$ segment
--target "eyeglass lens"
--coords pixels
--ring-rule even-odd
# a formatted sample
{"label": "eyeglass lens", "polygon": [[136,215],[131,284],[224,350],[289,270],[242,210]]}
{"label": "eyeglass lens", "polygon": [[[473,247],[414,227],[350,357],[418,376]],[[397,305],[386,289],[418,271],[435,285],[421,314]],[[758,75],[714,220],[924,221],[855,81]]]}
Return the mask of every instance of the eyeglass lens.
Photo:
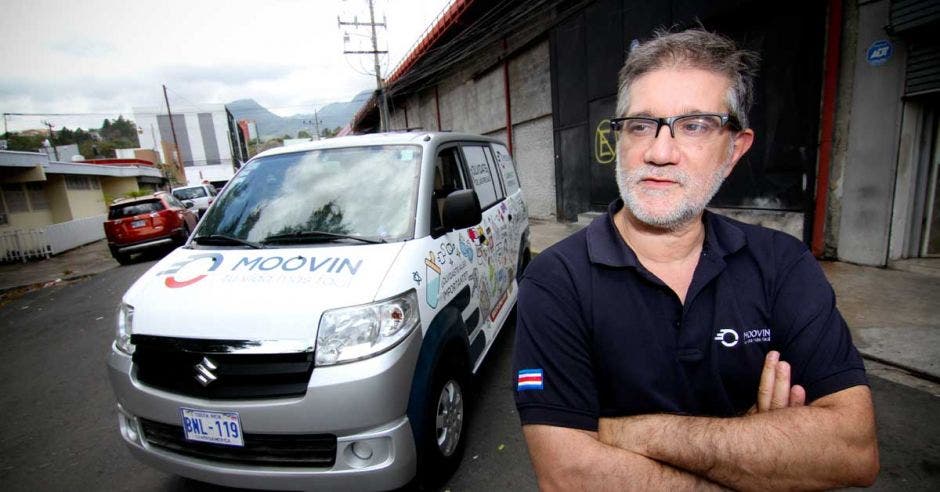
{"label": "eyeglass lens", "polygon": [[650,118],[626,118],[620,122],[621,132],[624,137],[638,141],[655,138],[665,126],[673,138],[688,141],[706,139],[718,134],[722,126],[722,117],[715,115],[687,115],[673,118],[654,119]]}

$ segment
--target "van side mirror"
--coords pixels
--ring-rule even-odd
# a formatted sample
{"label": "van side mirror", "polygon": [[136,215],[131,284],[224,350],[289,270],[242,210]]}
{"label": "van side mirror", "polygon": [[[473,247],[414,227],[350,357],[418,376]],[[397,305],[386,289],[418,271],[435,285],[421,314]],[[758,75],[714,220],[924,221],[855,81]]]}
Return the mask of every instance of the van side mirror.
{"label": "van side mirror", "polygon": [[195,206],[194,202],[193,202],[189,200],[185,200],[181,203],[188,209],[190,209],[194,207]]}
{"label": "van side mirror", "polygon": [[482,215],[479,200],[474,190],[459,190],[451,193],[446,197],[443,208],[442,224],[444,229],[448,231],[470,227],[479,224],[482,220]]}

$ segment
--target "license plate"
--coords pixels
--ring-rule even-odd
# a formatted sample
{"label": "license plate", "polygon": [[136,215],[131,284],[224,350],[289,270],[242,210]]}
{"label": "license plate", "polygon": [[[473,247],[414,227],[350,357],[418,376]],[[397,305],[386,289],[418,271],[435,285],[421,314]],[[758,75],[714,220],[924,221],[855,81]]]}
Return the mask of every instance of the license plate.
{"label": "license plate", "polygon": [[145,226],[146,222],[145,220],[138,220],[131,222],[131,227],[134,228],[139,228]]}
{"label": "license plate", "polygon": [[239,416],[237,412],[218,412],[180,407],[180,412],[186,440],[233,446],[244,446]]}

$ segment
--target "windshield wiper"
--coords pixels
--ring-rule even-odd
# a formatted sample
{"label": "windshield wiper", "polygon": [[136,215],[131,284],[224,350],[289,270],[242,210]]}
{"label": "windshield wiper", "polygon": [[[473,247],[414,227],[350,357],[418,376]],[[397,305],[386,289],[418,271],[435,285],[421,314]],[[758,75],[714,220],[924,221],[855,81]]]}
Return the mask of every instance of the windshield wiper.
{"label": "windshield wiper", "polygon": [[342,239],[347,239],[359,241],[372,244],[386,243],[387,241],[383,239],[374,239],[358,236],[322,231],[303,231],[299,232],[271,235],[260,242],[263,244],[279,243],[290,242],[309,242],[332,241]]}
{"label": "windshield wiper", "polygon": [[225,234],[209,234],[211,235],[197,236],[192,239],[198,244],[234,245],[233,244],[249,246],[254,249],[263,249],[265,245]]}

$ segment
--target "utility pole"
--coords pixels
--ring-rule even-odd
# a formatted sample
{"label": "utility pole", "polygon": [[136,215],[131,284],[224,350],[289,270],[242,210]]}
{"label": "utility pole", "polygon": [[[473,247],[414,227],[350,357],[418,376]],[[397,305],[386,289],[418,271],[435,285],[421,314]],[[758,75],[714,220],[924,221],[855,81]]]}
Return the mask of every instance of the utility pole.
{"label": "utility pole", "polygon": [[317,139],[319,141],[321,136],[320,133],[320,120],[318,116],[318,111],[319,110],[315,109],[315,116],[313,120],[302,120],[302,125],[313,124],[315,128]]}
{"label": "utility pole", "polygon": [[180,179],[182,179],[184,184],[186,184],[188,180],[186,180],[184,167],[180,155],[178,141],[168,99],[166,84],[162,85],[168,114],[174,146],[175,157]]}
{"label": "utility pole", "polygon": [[320,131],[320,127],[319,125],[320,121],[318,115],[318,110],[315,109],[315,114],[314,123],[316,131],[317,136],[317,140],[319,141],[321,136]]}
{"label": "utility pole", "polygon": [[49,128],[49,141],[54,153],[55,159],[57,162],[59,159],[59,155],[56,146],[54,142],[54,138],[53,125],[49,122],[45,120],[41,123]]}
{"label": "utility pole", "polygon": [[344,50],[344,54],[373,54],[377,90],[379,95],[380,131],[389,131],[389,116],[388,111],[387,96],[381,74],[381,70],[379,60],[379,54],[387,54],[387,51],[382,51],[378,50],[376,27],[380,27],[387,28],[384,18],[382,23],[376,23],[374,11],[374,0],[368,0],[370,16],[370,22],[359,22],[355,16],[352,22],[342,20],[338,17],[338,26],[350,25],[357,28],[367,26],[371,28],[371,33],[372,51],[356,51]]}

